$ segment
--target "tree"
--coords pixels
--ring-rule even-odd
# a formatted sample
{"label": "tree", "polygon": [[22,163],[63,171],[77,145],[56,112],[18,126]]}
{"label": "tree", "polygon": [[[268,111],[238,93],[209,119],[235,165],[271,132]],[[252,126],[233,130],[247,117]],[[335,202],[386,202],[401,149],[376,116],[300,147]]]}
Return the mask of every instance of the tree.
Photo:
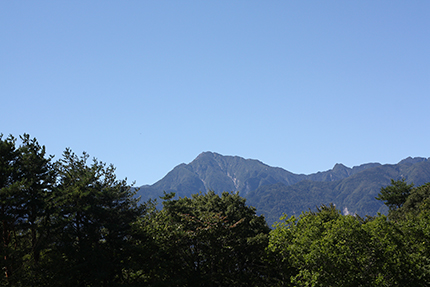
{"label": "tree", "polygon": [[51,161],[53,157],[46,157],[45,146],[40,146],[35,138],[31,139],[27,133],[21,137],[22,143],[18,150],[19,154],[18,164],[19,162],[19,177],[21,181],[20,192],[21,217],[22,223],[22,230],[28,230],[27,240],[28,240],[33,263],[37,265],[40,258],[40,252],[49,233],[49,220],[50,212],[48,203],[52,195],[53,189],[55,182],[55,173]]}
{"label": "tree", "polygon": [[376,198],[378,200],[382,200],[388,206],[390,211],[396,210],[402,206],[406,201],[412,190],[414,185],[413,183],[409,184],[406,183],[405,179],[395,181],[391,178],[391,185],[386,187],[381,188],[380,192]]}
{"label": "tree", "polygon": [[1,266],[5,273],[5,278],[6,283],[10,281],[13,273],[14,266],[14,260],[13,255],[16,250],[16,234],[15,230],[18,218],[17,211],[16,213],[17,206],[15,202],[14,194],[19,184],[17,181],[17,169],[18,153],[16,149],[16,140],[14,137],[10,136],[4,140],[2,139],[2,135],[0,135],[0,218],[2,226],[1,234],[2,240],[0,247],[1,249]]}
{"label": "tree", "polygon": [[302,214],[299,219],[292,217],[288,219],[284,218],[270,233],[269,250],[278,254],[278,262],[282,263],[279,272],[287,272],[287,276],[278,275],[277,286],[427,286],[427,282],[423,276],[423,268],[418,268],[417,262],[408,243],[405,239],[402,231],[394,222],[388,221],[385,216],[365,219],[348,215],[344,216],[333,206],[323,206],[316,212],[307,212]]}
{"label": "tree", "polygon": [[46,241],[48,214],[46,202],[55,180],[51,162],[52,157],[46,157],[45,146],[40,146],[36,139],[25,134],[20,137],[21,143],[18,149],[15,145],[16,140],[11,136],[1,143],[1,165],[2,172],[1,195],[4,255],[3,257],[6,281],[11,284],[30,282],[35,283],[35,276],[41,252]]}
{"label": "tree", "polygon": [[86,164],[89,157],[85,152],[80,158],[69,149],[66,149],[61,160],[56,164],[59,177],[54,202],[56,209],[53,228],[54,238],[52,243],[54,279],[62,286],[116,286],[124,283],[123,270],[127,268],[127,262],[130,256],[130,241],[131,225],[144,213],[145,205],[138,205],[138,199],[134,198],[130,186],[127,185],[125,180],[117,180],[114,173],[115,169],[112,165],[108,166],[94,159],[91,165]]}
{"label": "tree", "polygon": [[401,214],[410,213],[414,215],[418,215],[422,210],[425,210],[424,205],[429,202],[430,198],[430,183],[426,183],[426,184],[420,186],[413,189],[405,201],[405,202],[400,210]]}
{"label": "tree", "polygon": [[[413,273],[419,275],[426,284],[422,284],[422,286],[430,286],[430,207],[430,203],[429,198],[425,198],[416,208],[403,210],[403,215],[397,223],[397,224],[402,232],[403,236],[402,240],[408,248],[408,252],[413,263],[414,264]],[[424,185],[428,190],[429,186],[429,183]],[[402,208],[407,207],[406,203]]]}
{"label": "tree", "polygon": [[116,180],[114,167],[94,159],[91,165],[86,163],[89,157],[85,152],[80,158],[69,149],[65,150],[63,158],[52,164],[52,156],[46,156],[45,147],[40,145],[36,139],[24,134],[20,139],[20,146],[16,144],[17,140],[12,135],[5,139],[0,134],[0,221],[1,227],[0,264],[5,274],[0,280],[0,286],[116,286],[132,284],[138,282],[135,277],[140,275],[141,270],[136,264],[139,260],[149,254],[136,247],[136,242],[144,237],[132,228],[142,221],[151,203],[139,204],[126,180]]}
{"label": "tree", "polygon": [[237,194],[225,192],[220,196],[211,191],[205,194],[196,194],[189,198],[182,198],[174,200],[166,196],[163,209],[153,216],[153,220],[147,227],[153,235],[158,246],[159,272],[153,275],[153,281],[171,286],[261,286],[267,279],[264,260],[267,237],[270,230],[262,216],[256,216],[254,208],[246,206],[245,200]]}

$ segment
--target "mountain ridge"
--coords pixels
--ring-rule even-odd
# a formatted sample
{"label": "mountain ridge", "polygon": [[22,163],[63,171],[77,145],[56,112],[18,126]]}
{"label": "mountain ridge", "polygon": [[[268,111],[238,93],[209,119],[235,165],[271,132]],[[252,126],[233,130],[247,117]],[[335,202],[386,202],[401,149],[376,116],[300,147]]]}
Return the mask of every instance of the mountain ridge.
{"label": "mountain ridge", "polygon": [[[365,169],[379,165],[379,163],[368,163],[350,168],[340,163],[336,163],[333,168],[325,171],[321,171],[307,175],[303,174],[295,174],[280,167],[273,167],[255,159],[247,159],[237,156],[223,155],[213,152],[202,152],[192,161],[188,164],[182,163],[176,166],[161,179],[153,184],[139,187],[162,189],[166,191],[172,191],[176,190],[181,192],[185,183],[183,180],[177,183],[177,177],[181,175],[186,176],[195,177],[193,181],[195,185],[191,186],[194,192],[213,190],[217,192],[228,191],[239,191],[243,196],[262,185],[271,183],[282,182],[287,185],[293,184],[303,180],[322,181],[333,181],[341,179],[361,171]],[[270,171],[270,176],[264,171]],[[216,181],[222,179],[222,184]],[[196,184],[200,179],[201,183]],[[257,184],[257,178],[260,180]],[[246,167],[242,166],[246,163]],[[197,191],[196,186],[199,188]]]}
{"label": "mountain ridge", "polygon": [[192,161],[188,164],[182,163],[176,166],[161,179],[154,184],[142,186],[137,190],[143,201],[151,198],[156,199],[165,192],[175,192],[178,197],[189,197],[193,194],[212,190],[219,194],[224,191],[237,192],[246,198],[248,204],[256,207],[259,214],[264,214],[270,223],[277,219],[284,212],[290,214],[297,214],[321,204],[336,203],[342,211],[346,208],[346,213],[354,213],[362,215],[374,215],[378,212],[384,212],[384,206],[381,202],[374,199],[381,187],[388,185],[392,177],[396,180],[402,178],[419,185],[430,181],[430,162],[428,158],[418,157],[408,157],[395,164],[366,163],[351,168],[337,162],[332,169],[307,175],[303,174],[296,174],[279,167],[272,167],[256,159],[247,159],[237,156],[226,156],[213,152],[202,152]]}

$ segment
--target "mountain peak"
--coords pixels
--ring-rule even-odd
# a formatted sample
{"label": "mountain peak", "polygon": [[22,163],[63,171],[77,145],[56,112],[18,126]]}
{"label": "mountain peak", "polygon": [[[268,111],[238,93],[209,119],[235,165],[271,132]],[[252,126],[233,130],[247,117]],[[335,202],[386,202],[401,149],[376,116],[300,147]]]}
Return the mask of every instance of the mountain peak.
{"label": "mountain peak", "polygon": [[196,158],[196,159],[202,157],[209,156],[213,156],[214,154],[213,152],[209,151],[203,151],[205,152],[201,152]]}
{"label": "mountain peak", "polygon": [[223,156],[215,152],[207,151],[203,151],[205,152],[201,152],[194,160],[198,160],[204,158],[212,158],[221,157]]}
{"label": "mountain peak", "polygon": [[420,162],[429,160],[427,158],[419,157],[410,157],[410,156],[400,161],[399,164],[410,165]]}
{"label": "mountain peak", "polygon": [[347,167],[341,163],[336,163],[334,167],[333,166],[333,171],[337,170],[350,169]]}
{"label": "mountain peak", "polygon": [[359,214],[374,214],[379,211],[382,204],[374,199],[381,186],[389,184],[389,178],[395,178],[405,177],[408,181],[412,181],[416,184],[423,184],[430,180],[430,160],[426,158],[407,158],[394,165],[382,165],[378,163],[369,163],[351,168],[337,162],[332,169],[308,175],[300,174],[294,174],[286,170],[269,166],[255,159],[247,159],[237,156],[225,156],[214,152],[206,151],[199,154],[191,163],[178,165],[159,181],[152,185],[142,186],[138,193],[144,200],[157,198],[165,192],[175,192],[178,197],[188,197],[196,193],[212,190],[217,193],[234,191],[239,191],[240,195],[249,199],[248,203],[256,207],[273,222],[279,218],[281,212],[295,214],[319,204],[333,202],[337,204],[342,208],[347,207],[351,212]]}

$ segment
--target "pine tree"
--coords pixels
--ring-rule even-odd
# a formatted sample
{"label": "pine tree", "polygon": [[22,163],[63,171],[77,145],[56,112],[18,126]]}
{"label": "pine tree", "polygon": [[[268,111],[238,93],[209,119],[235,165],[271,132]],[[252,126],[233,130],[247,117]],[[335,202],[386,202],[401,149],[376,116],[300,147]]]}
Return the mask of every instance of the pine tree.
{"label": "pine tree", "polygon": [[56,212],[55,217],[55,239],[53,247],[56,255],[54,259],[58,283],[64,286],[104,286],[119,285],[123,279],[122,273],[126,266],[128,256],[130,256],[129,240],[131,229],[131,224],[144,213],[144,205],[138,206],[138,199],[134,198],[130,188],[124,180],[120,181],[116,179],[114,167],[105,164],[94,159],[92,164],[88,165],[87,161],[89,157],[85,152],[80,158],[69,149],[64,152],[62,159],[56,164],[59,176],[55,199]]}
{"label": "pine tree", "polygon": [[2,241],[0,246],[1,250],[0,258],[1,266],[5,273],[5,277],[3,279],[6,283],[10,281],[13,273],[13,255],[17,245],[15,238],[15,229],[17,222],[16,205],[15,203],[14,192],[19,185],[16,181],[17,179],[17,163],[18,155],[15,144],[17,140],[11,136],[3,140],[0,134],[0,218],[2,226],[1,234],[2,238]]}

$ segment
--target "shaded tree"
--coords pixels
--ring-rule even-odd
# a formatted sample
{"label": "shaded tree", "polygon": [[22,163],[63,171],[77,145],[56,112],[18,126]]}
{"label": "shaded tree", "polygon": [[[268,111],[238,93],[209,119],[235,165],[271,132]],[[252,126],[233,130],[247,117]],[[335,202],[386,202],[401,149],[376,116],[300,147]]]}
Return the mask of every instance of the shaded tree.
{"label": "shaded tree", "polygon": [[30,282],[35,285],[41,250],[44,248],[48,231],[47,223],[48,214],[47,199],[51,192],[55,179],[51,163],[52,157],[46,156],[45,147],[40,145],[35,138],[31,138],[27,133],[20,137],[21,143],[19,147],[15,147],[16,140],[11,137],[1,143],[2,157],[1,164],[2,184],[1,193],[3,236],[3,247],[6,252],[3,257],[6,281],[14,285],[19,283],[25,285]]}
{"label": "shaded tree", "polygon": [[13,272],[13,268],[14,256],[17,250],[16,233],[16,227],[18,219],[17,208],[15,197],[16,190],[19,186],[17,175],[17,169],[18,153],[16,149],[16,139],[10,136],[4,140],[0,134],[0,218],[2,226],[1,234],[2,238],[2,241],[0,246],[1,254],[0,262],[5,275],[5,283],[8,283],[11,279]]}
{"label": "shaded tree", "polygon": [[159,266],[158,273],[154,275],[154,284],[158,282],[167,286],[261,286],[267,279],[264,260],[267,243],[267,236],[270,230],[262,216],[256,216],[254,208],[246,206],[245,200],[237,194],[225,192],[220,196],[211,191],[206,194],[200,194],[174,200],[166,196],[163,209],[154,215],[152,223],[147,226],[151,231],[158,245]]}
{"label": "shaded tree", "polygon": [[54,271],[56,281],[61,282],[61,286],[116,286],[123,283],[123,269],[127,269],[127,264],[131,251],[129,242],[132,223],[144,213],[145,205],[138,205],[138,199],[134,198],[130,186],[127,185],[125,180],[117,180],[114,173],[115,169],[112,165],[108,166],[94,159],[92,164],[86,164],[89,157],[85,152],[80,158],[70,150],[66,149],[61,160],[57,163],[58,181],[54,203],[56,209],[53,228],[54,239],[52,243]]}

